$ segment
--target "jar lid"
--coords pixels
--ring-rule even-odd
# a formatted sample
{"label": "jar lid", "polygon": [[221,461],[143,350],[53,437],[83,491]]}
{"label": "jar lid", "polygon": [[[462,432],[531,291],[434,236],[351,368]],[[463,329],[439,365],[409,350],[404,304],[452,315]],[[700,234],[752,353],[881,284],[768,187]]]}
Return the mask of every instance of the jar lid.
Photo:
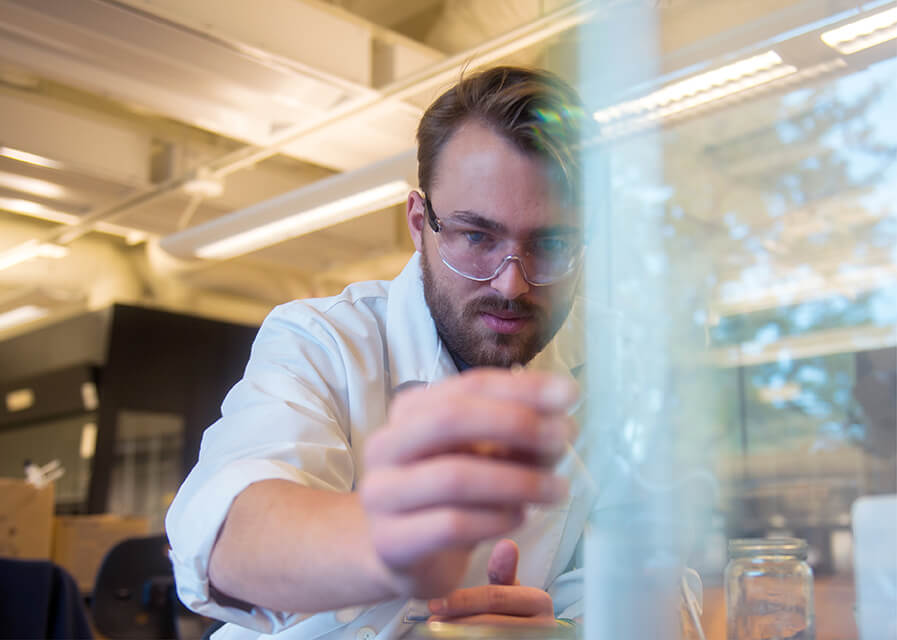
{"label": "jar lid", "polygon": [[771,538],[751,538],[733,539],[728,541],[729,558],[757,556],[795,556],[801,559],[807,559],[808,544],[804,539],[785,537],[775,537]]}

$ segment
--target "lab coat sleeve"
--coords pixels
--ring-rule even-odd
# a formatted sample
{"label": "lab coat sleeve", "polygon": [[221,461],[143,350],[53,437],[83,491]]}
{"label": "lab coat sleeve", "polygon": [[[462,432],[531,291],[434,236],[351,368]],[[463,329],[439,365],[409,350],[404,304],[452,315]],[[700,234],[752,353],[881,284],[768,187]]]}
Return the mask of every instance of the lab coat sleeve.
{"label": "lab coat sleeve", "polygon": [[166,525],[178,594],[188,607],[204,615],[272,634],[309,616],[251,607],[247,610],[220,602],[210,593],[208,569],[211,550],[234,498],[250,484],[267,479],[283,479],[314,488],[344,492],[351,491],[355,467],[349,444],[345,396],[346,376],[336,339],[317,311],[296,302],[276,308],[259,329],[243,379],[229,392],[223,404],[221,418],[204,432],[198,461],[177,494],[167,514]]}

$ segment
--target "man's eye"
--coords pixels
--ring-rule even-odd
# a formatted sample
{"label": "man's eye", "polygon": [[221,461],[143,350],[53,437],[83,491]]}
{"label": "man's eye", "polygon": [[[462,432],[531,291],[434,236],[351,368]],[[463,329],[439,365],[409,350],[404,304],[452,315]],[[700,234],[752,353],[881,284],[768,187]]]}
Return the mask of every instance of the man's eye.
{"label": "man's eye", "polygon": [[535,248],[539,253],[555,255],[564,254],[568,253],[570,249],[570,244],[567,239],[561,237],[551,236],[540,238],[535,241]]}
{"label": "man's eye", "polygon": [[469,245],[480,245],[487,244],[490,239],[489,235],[481,231],[470,230],[462,232]]}

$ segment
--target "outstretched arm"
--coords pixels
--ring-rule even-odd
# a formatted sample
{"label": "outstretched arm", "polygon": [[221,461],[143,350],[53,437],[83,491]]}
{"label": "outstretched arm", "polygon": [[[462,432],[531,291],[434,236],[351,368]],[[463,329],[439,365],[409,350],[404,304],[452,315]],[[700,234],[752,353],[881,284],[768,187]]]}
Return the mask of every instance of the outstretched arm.
{"label": "outstretched arm", "polygon": [[405,596],[424,598],[444,595],[456,587],[465,573],[470,553],[477,543],[509,532],[521,523],[524,506],[531,503],[551,503],[565,496],[566,483],[552,474],[551,466],[564,451],[571,425],[565,409],[575,400],[576,390],[572,382],[545,374],[529,372],[512,376],[505,370],[476,370],[428,389],[414,389],[399,395],[391,408],[387,423],[369,438],[365,453],[366,471],[359,493],[339,494],[311,489],[282,480],[266,480],[249,486],[233,502],[210,559],[210,580],[216,590],[239,600],[277,610],[310,613]]}

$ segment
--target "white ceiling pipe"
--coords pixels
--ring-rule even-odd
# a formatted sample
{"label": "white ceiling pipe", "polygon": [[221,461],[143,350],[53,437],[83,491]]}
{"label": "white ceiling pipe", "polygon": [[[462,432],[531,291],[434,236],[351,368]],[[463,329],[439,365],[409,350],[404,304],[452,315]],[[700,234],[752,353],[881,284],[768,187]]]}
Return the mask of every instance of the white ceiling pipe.
{"label": "white ceiling pipe", "polygon": [[311,296],[313,292],[312,283],[300,273],[267,268],[263,265],[230,262],[221,264],[197,259],[183,260],[160,248],[156,238],[146,244],[145,261],[140,264],[144,278],[160,302],[166,302],[160,294],[173,281],[180,282],[178,286],[190,287],[194,290],[213,290],[255,301],[276,304],[292,299]]}
{"label": "white ceiling pipe", "polygon": [[[52,280],[54,289],[80,299],[92,300],[113,298],[125,301],[136,301],[141,295],[142,285],[135,270],[131,257],[133,251],[97,238],[83,238],[68,246],[68,255],[59,259],[36,258],[0,271],[0,289],[21,290],[39,289]],[[25,244],[41,226],[27,219],[4,221],[3,240]]]}

